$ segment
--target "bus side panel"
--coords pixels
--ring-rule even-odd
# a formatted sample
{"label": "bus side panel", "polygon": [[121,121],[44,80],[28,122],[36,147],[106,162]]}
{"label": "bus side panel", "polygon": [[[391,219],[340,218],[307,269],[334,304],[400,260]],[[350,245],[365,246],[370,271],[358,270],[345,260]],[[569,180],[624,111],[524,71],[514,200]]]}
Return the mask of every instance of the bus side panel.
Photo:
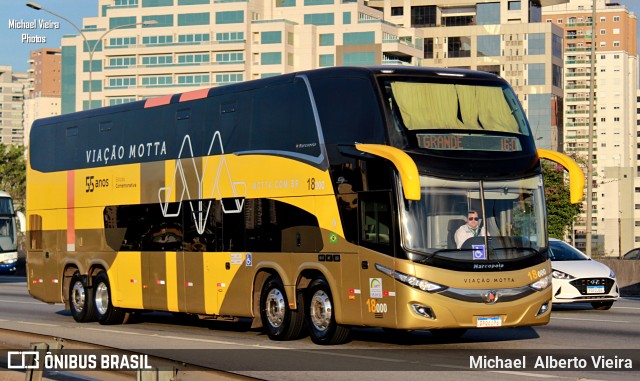
{"label": "bus side panel", "polygon": [[62,291],[61,271],[59,262],[66,250],[66,231],[67,209],[57,209],[53,210],[28,211],[28,225],[27,279],[31,296],[46,302],[62,302]]}
{"label": "bus side panel", "polygon": [[255,272],[255,262],[260,260],[261,254],[255,253],[233,253],[225,252],[223,253],[204,253],[205,273],[205,280],[210,280],[209,284],[206,288],[207,300],[216,301],[215,310],[217,314],[235,316],[242,316],[249,317],[252,313],[252,304],[253,280]]}
{"label": "bus side panel", "polygon": [[126,308],[143,309],[143,280],[141,252],[119,252],[117,255],[113,264],[108,270],[108,274],[111,285],[112,301],[114,306]]}

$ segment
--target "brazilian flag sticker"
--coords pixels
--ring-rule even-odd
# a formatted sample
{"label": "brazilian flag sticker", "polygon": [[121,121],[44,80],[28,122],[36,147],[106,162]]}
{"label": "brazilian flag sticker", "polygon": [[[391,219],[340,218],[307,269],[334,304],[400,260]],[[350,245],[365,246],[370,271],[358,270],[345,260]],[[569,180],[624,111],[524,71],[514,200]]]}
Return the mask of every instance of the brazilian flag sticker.
{"label": "brazilian flag sticker", "polygon": [[336,243],[338,239],[338,238],[337,234],[333,233],[331,234],[330,235],[330,242],[332,243]]}

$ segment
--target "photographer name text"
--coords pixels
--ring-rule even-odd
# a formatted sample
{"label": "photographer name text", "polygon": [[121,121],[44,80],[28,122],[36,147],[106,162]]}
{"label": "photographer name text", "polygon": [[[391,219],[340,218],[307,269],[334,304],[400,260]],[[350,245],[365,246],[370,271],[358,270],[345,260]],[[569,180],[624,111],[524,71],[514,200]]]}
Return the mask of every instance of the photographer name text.
{"label": "photographer name text", "polygon": [[532,369],[571,370],[588,369],[611,370],[624,370],[633,369],[633,361],[628,358],[624,358],[617,356],[609,357],[611,356],[596,355],[581,357],[562,357],[546,355],[528,356],[524,355],[520,357],[504,358],[497,356],[484,356],[470,356],[469,361],[469,365],[470,369]]}
{"label": "photographer name text", "polygon": [[[28,31],[43,30],[60,29],[60,22],[42,19],[34,19],[30,20],[18,19],[8,19],[8,28],[14,30],[23,30]],[[46,36],[39,35],[32,32],[30,33],[25,32],[21,34],[20,39],[22,44],[29,43],[29,44],[36,43],[43,44],[47,42]]]}

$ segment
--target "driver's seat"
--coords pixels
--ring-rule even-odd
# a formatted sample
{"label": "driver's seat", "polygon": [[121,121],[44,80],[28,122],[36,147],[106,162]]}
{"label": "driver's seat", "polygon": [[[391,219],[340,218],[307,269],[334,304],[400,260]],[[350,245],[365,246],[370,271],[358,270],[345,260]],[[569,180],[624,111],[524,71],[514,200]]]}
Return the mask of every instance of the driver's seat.
{"label": "driver's seat", "polygon": [[455,234],[459,227],[467,223],[464,219],[452,219],[448,221],[447,236],[447,248],[452,249],[456,249],[457,247],[455,240]]}

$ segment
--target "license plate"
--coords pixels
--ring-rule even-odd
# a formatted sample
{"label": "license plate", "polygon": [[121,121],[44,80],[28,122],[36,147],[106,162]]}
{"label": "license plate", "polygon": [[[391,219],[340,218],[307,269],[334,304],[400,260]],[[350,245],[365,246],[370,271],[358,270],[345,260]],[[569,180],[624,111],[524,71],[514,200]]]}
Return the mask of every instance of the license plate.
{"label": "license plate", "polygon": [[587,294],[595,294],[604,293],[605,291],[604,286],[587,286]]}
{"label": "license plate", "polygon": [[498,327],[502,326],[502,320],[500,316],[494,316],[490,317],[479,317],[477,320],[477,326],[478,328],[487,327]]}

